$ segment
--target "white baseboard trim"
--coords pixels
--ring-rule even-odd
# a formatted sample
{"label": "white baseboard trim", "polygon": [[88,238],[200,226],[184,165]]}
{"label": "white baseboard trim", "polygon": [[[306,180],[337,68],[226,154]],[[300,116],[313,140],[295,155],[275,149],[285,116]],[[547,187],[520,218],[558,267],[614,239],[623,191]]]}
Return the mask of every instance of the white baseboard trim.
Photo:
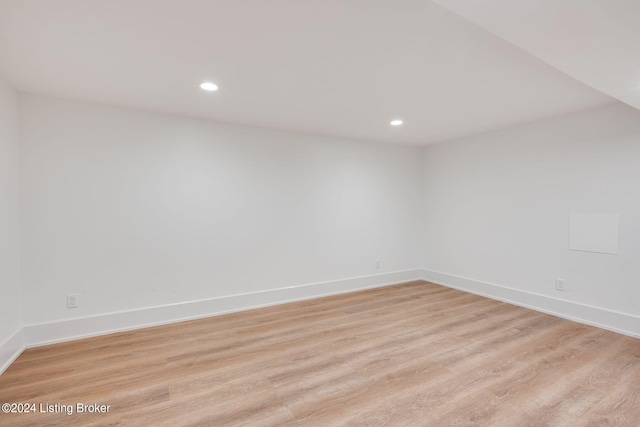
{"label": "white baseboard trim", "polygon": [[2,344],[0,346],[0,375],[13,363],[24,350],[25,346],[23,334],[23,330],[20,329],[10,338]]}
{"label": "white baseboard trim", "polygon": [[25,343],[27,348],[148,327],[208,317],[286,303],[380,287],[422,279],[422,270],[416,269],[325,282],[215,298],[119,312],[53,322],[27,325],[23,328]]}
{"label": "white baseboard trim", "polygon": [[269,306],[381,287],[418,280],[422,280],[516,305],[635,337],[640,338],[640,317],[638,316],[560,299],[427,269],[416,269],[303,285],[174,304],[98,315],[46,323],[26,325],[0,347],[0,375],[27,348],[155,326],[208,317]]}
{"label": "white baseboard trim", "polygon": [[485,282],[436,271],[424,269],[422,276],[423,280],[436,284],[494,299],[586,324],[609,330],[633,337],[640,338],[640,317],[635,315],[565,300]]}

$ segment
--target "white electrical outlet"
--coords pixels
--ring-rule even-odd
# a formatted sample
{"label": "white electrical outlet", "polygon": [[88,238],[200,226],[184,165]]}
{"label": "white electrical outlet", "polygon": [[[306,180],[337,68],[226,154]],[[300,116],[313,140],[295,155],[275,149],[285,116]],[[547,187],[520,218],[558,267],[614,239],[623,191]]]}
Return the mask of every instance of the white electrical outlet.
{"label": "white electrical outlet", "polygon": [[380,267],[380,261],[378,260],[376,260],[376,267],[374,268],[379,269]]}
{"label": "white electrical outlet", "polygon": [[560,278],[556,278],[555,282],[556,288],[556,290],[561,291],[566,291],[565,282],[565,280]]}
{"label": "white electrical outlet", "polygon": [[67,308],[77,308],[78,306],[78,294],[68,294],[67,297]]}

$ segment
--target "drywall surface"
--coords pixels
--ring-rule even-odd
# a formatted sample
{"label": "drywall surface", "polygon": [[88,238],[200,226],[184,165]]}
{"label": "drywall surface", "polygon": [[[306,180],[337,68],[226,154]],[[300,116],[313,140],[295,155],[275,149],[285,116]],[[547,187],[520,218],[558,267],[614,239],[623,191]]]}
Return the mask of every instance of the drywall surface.
{"label": "drywall surface", "polygon": [[[588,111],[425,148],[425,220],[424,224],[425,264],[427,271],[443,273],[452,281],[456,278],[494,285],[636,316],[640,315],[640,126],[640,112],[621,103]],[[575,214],[619,215],[619,255],[569,251],[569,216]],[[555,278],[564,278],[566,291],[555,290]],[[640,322],[633,320],[635,329],[640,333]],[[522,293],[524,305],[528,297]],[[584,319],[597,323],[598,319]]]}
{"label": "drywall surface", "polygon": [[[420,265],[420,237],[414,231],[420,227],[422,198],[422,161],[420,148],[366,143],[228,125],[207,121],[23,94],[20,104],[22,127],[23,233],[23,285],[26,324],[33,324],[152,307],[407,270]],[[79,308],[67,309],[66,294],[78,293]]]}
{"label": "drywall surface", "polygon": [[[2,351],[2,344],[12,338],[21,328],[21,310],[20,269],[20,238],[19,234],[20,224],[19,147],[19,131],[18,108],[16,95],[13,89],[0,80],[0,296],[0,351]],[[0,366],[3,359],[0,354]]]}

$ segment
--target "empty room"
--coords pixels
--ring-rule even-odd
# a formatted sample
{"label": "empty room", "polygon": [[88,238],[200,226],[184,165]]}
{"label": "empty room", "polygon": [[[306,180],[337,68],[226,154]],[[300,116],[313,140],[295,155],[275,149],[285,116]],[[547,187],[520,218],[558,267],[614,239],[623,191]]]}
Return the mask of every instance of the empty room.
{"label": "empty room", "polygon": [[640,1],[605,0],[0,0],[0,427],[49,426],[640,426],[640,25]]}

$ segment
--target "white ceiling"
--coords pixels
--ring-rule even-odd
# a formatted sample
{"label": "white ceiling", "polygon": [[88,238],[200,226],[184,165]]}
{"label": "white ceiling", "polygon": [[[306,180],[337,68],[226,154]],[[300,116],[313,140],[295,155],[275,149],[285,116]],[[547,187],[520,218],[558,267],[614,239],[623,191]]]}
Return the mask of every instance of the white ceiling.
{"label": "white ceiling", "polygon": [[[20,91],[50,95],[257,126],[359,139],[420,145],[446,140],[612,103],[613,99],[587,86],[519,48],[446,9],[426,0],[0,0],[0,74]],[[217,93],[204,93],[197,87],[203,80],[212,80],[221,87]],[[406,122],[401,128],[390,128],[389,121],[397,116]]]}
{"label": "white ceiling", "polygon": [[561,71],[596,89],[632,106],[640,109],[640,1],[634,0],[434,0],[440,4],[511,43],[527,51]]}

